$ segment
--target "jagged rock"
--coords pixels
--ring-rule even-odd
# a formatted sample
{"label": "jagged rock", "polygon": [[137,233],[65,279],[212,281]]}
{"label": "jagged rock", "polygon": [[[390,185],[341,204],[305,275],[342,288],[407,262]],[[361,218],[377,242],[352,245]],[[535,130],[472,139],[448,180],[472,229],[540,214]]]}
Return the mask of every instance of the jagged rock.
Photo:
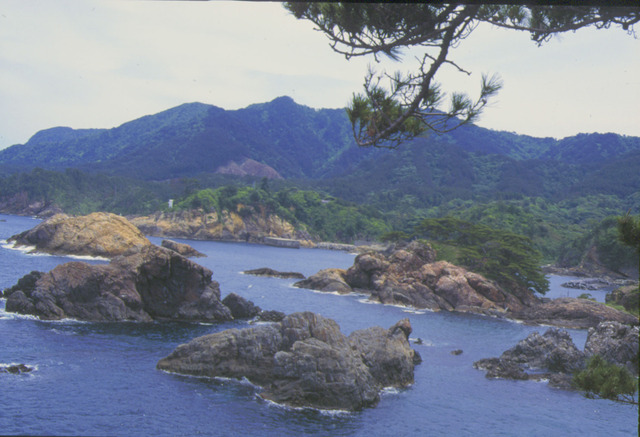
{"label": "jagged rock", "polygon": [[208,256],[198,251],[189,245],[184,243],[180,243],[170,240],[164,240],[161,242],[161,246],[174,251],[185,257],[189,258],[194,257],[205,257]]}
{"label": "jagged rock", "polygon": [[263,387],[262,397],[276,402],[298,407],[309,407],[327,409],[358,410],[378,403],[380,389],[387,385],[402,387],[412,383],[414,354],[407,340],[408,321],[402,321],[390,329],[372,328],[354,332],[348,337],[341,333],[336,322],[313,313],[305,312],[291,314],[278,323],[263,325],[241,330],[233,329],[197,338],[177,348],[167,357],[159,361],[157,367],[162,370],[198,376],[244,378]]}
{"label": "jagged rock", "polygon": [[345,294],[353,291],[351,287],[346,283],[344,278],[345,270],[334,268],[322,270],[306,279],[297,282],[293,284],[295,287],[302,288],[307,288],[321,291],[332,292],[336,292]]}
{"label": "jagged rock", "polygon": [[282,272],[274,270],[270,268],[261,268],[257,269],[247,270],[242,273],[259,276],[265,276],[276,277],[286,279],[305,279],[305,277],[302,273],[294,272]]}
{"label": "jagged rock", "polygon": [[623,324],[638,325],[638,317],[632,315],[607,306],[605,304],[584,299],[572,298],[566,298],[559,298],[524,308],[523,310],[514,314],[514,318],[530,323],[557,326],[574,329],[584,329],[597,326],[600,322],[607,321],[615,321]]}
{"label": "jagged rock", "polygon": [[[541,336],[537,331],[531,334],[512,348],[506,351],[498,358],[488,358],[474,362],[474,368],[486,370],[488,378],[500,378],[522,380],[549,378],[554,375],[553,382],[554,386],[562,387],[568,377],[560,375],[570,375],[575,371],[584,367],[585,361],[585,354],[576,348],[570,336],[566,331],[555,328],[550,328]],[[527,373],[528,370],[537,370],[533,373]]]}
{"label": "jagged rock", "polygon": [[262,310],[257,316],[255,320],[259,322],[279,322],[283,320],[286,316],[286,314],[282,312],[273,310]]}
{"label": "jagged rock", "polygon": [[429,245],[414,241],[403,247],[390,249],[388,253],[374,252],[360,254],[355,258],[353,266],[346,270],[334,269],[323,270],[305,280],[294,284],[298,287],[326,291],[337,291],[344,294],[353,291],[364,291],[371,294],[371,299],[387,304],[397,304],[419,308],[439,310],[474,312],[495,315],[502,315],[507,311],[516,311],[536,300],[531,293],[506,292],[494,283],[481,276],[444,261],[435,262],[435,252]]}
{"label": "jagged rock", "polygon": [[370,293],[370,299],[383,303],[435,310],[470,312],[519,320],[532,324],[544,324],[577,329],[593,327],[606,319],[628,324],[638,324],[638,318],[625,312],[583,299],[562,298],[546,301],[537,298],[530,290],[522,289],[505,290],[493,282],[480,275],[445,261],[435,262],[435,253],[429,245],[415,241],[403,246],[390,248],[384,252],[369,252],[358,255],[349,269],[325,269],[303,281],[295,283],[296,287],[343,293],[356,291]]}
{"label": "jagged rock", "polygon": [[497,358],[487,358],[475,362],[473,367],[487,371],[486,377],[525,380],[530,379],[535,380],[548,379],[551,386],[564,389],[571,389],[572,375],[585,367],[587,358],[594,355],[599,355],[609,363],[627,367],[634,375],[638,375],[638,326],[631,327],[615,322],[602,322],[595,328],[590,328],[584,352],[577,349],[567,331],[556,328],[550,328],[541,336],[538,332],[534,332]]}
{"label": "jagged rock", "polygon": [[639,329],[637,325],[633,327],[616,322],[609,321],[600,323],[597,327],[589,329],[585,348],[586,356],[599,355],[610,363],[626,367],[633,374],[638,374],[639,352]]}
{"label": "jagged rock", "polygon": [[64,255],[79,255],[111,258],[124,253],[132,247],[141,246],[150,246],[150,242],[140,231],[123,217],[113,214],[100,212],[78,217],[73,217],[62,214],[57,214],[29,230],[13,236],[7,240],[14,243],[18,246],[35,246],[35,251]]}
{"label": "jagged rock", "polygon": [[249,301],[242,297],[234,293],[230,293],[221,301],[225,306],[229,308],[234,319],[250,319],[256,317],[261,311],[260,307],[256,306],[253,302]]}
{"label": "jagged rock", "polygon": [[113,258],[108,265],[93,265],[81,262],[71,262],[59,265],[49,272],[43,274],[32,284],[32,279],[22,279],[27,286],[21,288],[17,285],[5,291],[6,300],[6,311],[34,315],[47,320],[69,318],[92,321],[120,321],[125,320],[140,321],[163,320],[215,321],[233,319],[230,310],[220,302],[219,284],[211,279],[211,271],[170,250],[153,245],[131,248],[126,254]]}
{"label": "jagged rock", "polygon": [[514,347],[504,352],[500,358],[503,360],[515,363],[529,369],[544,369],[556,373],[571,373],[576,370],[582,368],[584,364],[584,353],[577,349],[573,342],[571,337],[568,332],[562,329],[554,328],[550,328],[542,335],[535,331]]}

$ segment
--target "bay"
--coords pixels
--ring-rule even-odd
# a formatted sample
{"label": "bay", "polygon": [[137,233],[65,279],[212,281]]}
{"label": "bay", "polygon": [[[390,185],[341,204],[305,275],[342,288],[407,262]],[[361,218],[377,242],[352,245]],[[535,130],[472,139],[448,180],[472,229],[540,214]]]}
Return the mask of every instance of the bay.
{"label": "bay", "polygon": [[[482,316],[425,311],[368,303],[363,295],[342,296],[294,288],[292,280],[244,275],[241,271],[262,267],[312,274],[323,268],[351,266],[354,254],[314,249],[288,249],[246,244],[176,240],[188,243],[209,257],[194,260],[212,270],[224,296],[233,291],[265,308],[287,312],[313,311],[336,320],[345,333],[375,325],[389,327],[402,318],[409,318],[414,330],[412,338],[421,338],[423,343],[414,345],[424,360],[415,371],[415,383],[407,389],[386,391],[377,407],[354,413],[291,409],[265,402],[255,395],[260,391],[248,382],[187,377],[155,370],[156,362],[178,346],[194,337],[234,327],[246,327],[249,323],[238,321],[216,324],[162,323],[92,323],[73,321],[48,322],[4,312],[4,300],[0,300],[0,364],[21,363],[37,367],[33,373],[18,375],[0,374],[0,434],[55,435],[120,435],[167,436],[186,435],[221,436],[235,434],[270,436],[316,435],[395,436],[403,435],[458,436],[490,435],[495,436],[621,436],[638,435],[638,407],[602,400],[587,399],[579,393],[549,388],[546,383],[492,380],[471,365],[478,359],[497,356],[533,331],[543,332],[547,329]],[[5,247],[0,248],[0,288],[9,287],[30,270],[47,271],[72,258],[30,254]],[[0,215],[0,241],[39,222],[30,218]],[[579,348],[584,347],[586,331],[569,330]],[[550,294],[565,293],[554,280]],[[455,349],[464,350],[461,355],[450,354]]]}

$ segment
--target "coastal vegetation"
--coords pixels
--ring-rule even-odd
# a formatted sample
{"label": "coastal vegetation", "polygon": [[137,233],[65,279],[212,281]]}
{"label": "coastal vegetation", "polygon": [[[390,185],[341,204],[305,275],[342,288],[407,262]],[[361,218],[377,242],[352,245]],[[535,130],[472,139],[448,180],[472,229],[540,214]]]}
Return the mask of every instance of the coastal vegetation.
{"label": "coastal vegetation", "polygon": [[594,355],[588,359],[586,368],[574,374],[572,382],[576,388],[584,391],[587,397],[597,397],[629,403],[637,404],[635,397],[638,387],[638,381],[625,367],[610,363],[605,360],[599,355]]}

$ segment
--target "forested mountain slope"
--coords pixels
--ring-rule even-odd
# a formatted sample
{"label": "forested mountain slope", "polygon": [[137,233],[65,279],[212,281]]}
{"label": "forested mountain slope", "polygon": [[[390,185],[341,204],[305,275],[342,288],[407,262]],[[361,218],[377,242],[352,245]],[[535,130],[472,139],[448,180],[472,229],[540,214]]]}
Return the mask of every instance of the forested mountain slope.
{"label": "forested mountain slope", "polygon": [[37,167],[59,170],[74,168],[120,175],[135,175],[141,179],[160,180],[214,173],[226,165],[251,159],[270,167],[285,178],[308,179],[324,179],[355,174],[367,178],[367,170],[376,176],[376,183],[388,182],[387,173],[394,171],[392,185],[402,189],[403,185],[420,183],[428,193],[431,189],[468,190],[478,193],[487,189],[535,195],[557,191],[553,184],[568,185],[556,173],[563,173],[573,181],[569,185],[582,184],[574,176],[587,172],[602,175],[603,165],[614,166],[624,165],[623,155],[640,152],[640,138],[608,134],[582,134],[560,140],[533,137],[491,130],[472,125],[462,127],[445,135],[430,135],[402,145],[398,150],[362,149],[355,145],[345,111],[340,109],[315,109],[296,104],[290,97],[281,97],[272,101],[237,110],[227,110],[199,103],[186,104],[132,121],[112,129],[75,130],[60,127],[39,131],[25,145],[15,145],[0,152],[0,165],[9,171],[25,170]]}

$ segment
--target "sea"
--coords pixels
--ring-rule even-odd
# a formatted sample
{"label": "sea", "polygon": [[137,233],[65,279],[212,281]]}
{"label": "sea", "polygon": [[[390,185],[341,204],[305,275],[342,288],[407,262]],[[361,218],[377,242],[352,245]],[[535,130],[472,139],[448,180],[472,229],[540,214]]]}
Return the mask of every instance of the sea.
{"label": "sea", "polygon": [[[420,310],[370,303],[364,295],[340,295],[295,288],[293,280],[245,275],[244,270],[266,267],[311,275],[324,268],[346,268],[352,265],[355,254],[317,249],[290,249],[240,243],[176,240],[187,243],[209,256],[194,260],[213,271],[213,279],[219,282],[223,297],[233,291],[265,309],[285,312],[312,311],[336,320],[345,334],[372,326],[390,327],[403,318],[409,318],[413,327],[411,338],[424,361],[415,368],[415,383],[408,388],[384,390],[378,406],[357,412],[293,409],[268,402],[257,396],[261,389],[244,380],[187,377],[156,370],[156,363],[179,345],[204,334],[251,326],[246,320],[223,323],[96,323],[71,320],[47,321],[5,312],[5,299],[0,299],[0,367],[23,362],[36,370],[18,375],[0,373],[0,435],[139,436],[419,436],[632,436],[638,434],[638,406],[587,398],[580,393],[551,388],[544,382],[487,379],[484,371],[473,369],[473,362],[482,358],[495,357],[534,331],[543,333],[548,327],[527,325],[484,316]],[[32,270],[49,271],[57,265],[77,258],[27,253],[7,246],[6,238],[37,225],[38,219],[0,214],[0,290],[11,286]],[[550,298],[584,292],[564,288],[560,284],[573,278],[551,277]],[[587,333],[583,330],[568,330],[577,346],[583,349]],[[88,258],[89,263],[102,263],[106,261]],[[455,349],[464,351],[459,355],[451,354]],[[161,239],[149,238],[158,245]]]}

